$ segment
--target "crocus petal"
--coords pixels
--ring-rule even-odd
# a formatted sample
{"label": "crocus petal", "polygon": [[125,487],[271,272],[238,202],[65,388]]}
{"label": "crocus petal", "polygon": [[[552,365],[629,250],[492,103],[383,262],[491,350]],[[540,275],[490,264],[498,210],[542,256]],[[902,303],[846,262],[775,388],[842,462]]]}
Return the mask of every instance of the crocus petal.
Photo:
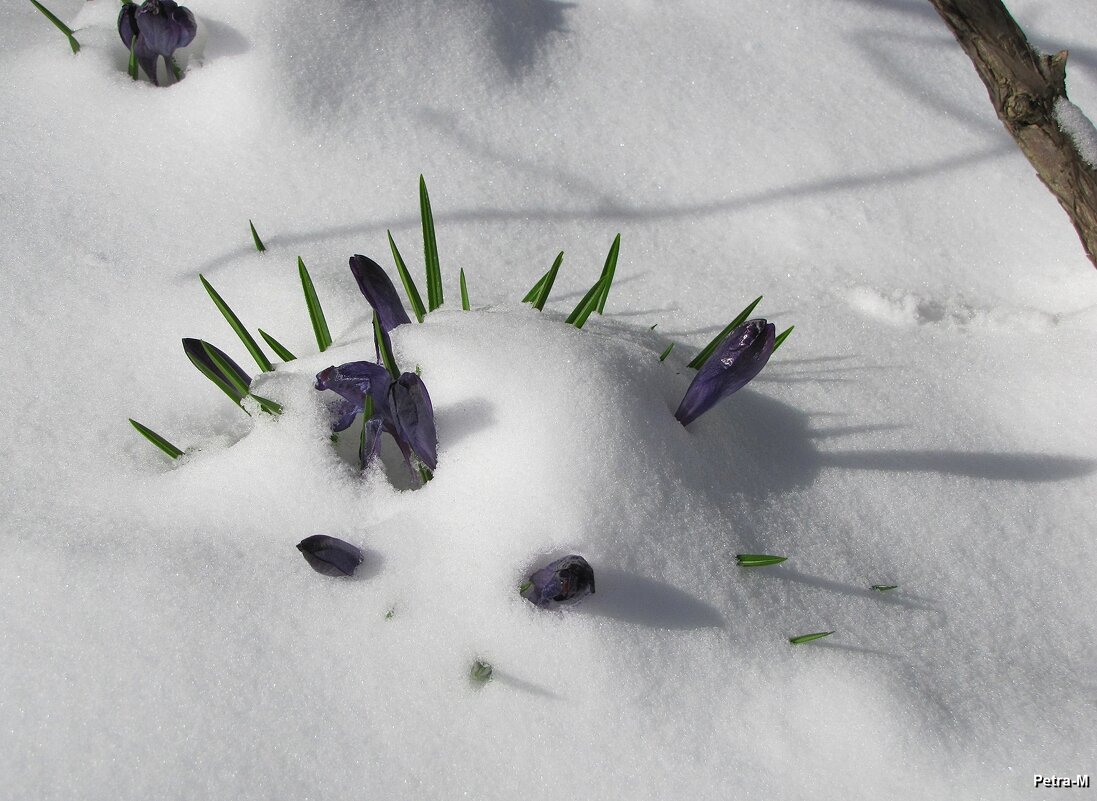
{"label": "crocus petal", "polygon": [[763,319],[754,319],[747,322],[730,333],[708,360],[703,364],[686,392],[674,416],[683,424],[687,425],[712,407],[719,401],[742,388],[760,372],[768,361],[773,350],[775,335],[775,326]]}
{"label": "crocus petal", "polygon": [[525,595],[531,602],[540,607],[550,607],[558,603],[580,598],[586,595],[595,593],[595,583],[593,570],[589,563],[581,556],[572,554],[555,561],[532,574],[528,579],[529,587]]}
{"label": "crocus petal", "polygon": [[240,402],[243,398],[235,389],[231,380],[209,356],[205,350],[204,344],[219,355],[233,370],[238,379],[244,384],[250,387],[251,377],[241,369],[237,363],[221,350],[212,345],[193,338],[183,338],[182,343],[187,356],[204,372],[211,374],[226,385],[232,390],[236,400]]}
{"label": "crocus petal", "polygon": [[362,470],[367,469],[380,450],[383,427],[383,422],[380,416],[375,416],[364,422],[364,432],[360,440],[359,451],[359,462]]}
{"label": "crocus petal", "polygon": [[341,397],[342,401],[333,407],[332,431],[341,431],[350,426],[355,416],[363,411],[367,393],[373,400],[374,416],[389,417],[388,398],[391,379],[385,368],[373,362],[360,361],[329,367],[317,374],[315,386],[317,390],[331,390]]}
{"label": "crocus petal", "polygon": [[131,46],[131,41],[137,34],[138,29],[136,22],[137,5],[133,3],[128,3],[123,5],[120,11],[117,22],[118,30],[123,43],[128,50]]}
{"label": "crocus petal", "polygon": [[396,431],[396,440],[405,442],[430,470],[437,468],[437,438],[432,405],[428,392],[420,377],[414,373],[403,373],[392,386],[390,392],[391,408]]}
{"label": "crocus petal", "polygon": [[142,37],[138,35],[134,43],[134,54],[139,65],[144,72],[155,85],[159,85],[157,73],[157,66],[160,55],[149,48]]}
{"label": "crocus petal", "polygon": [[355,255],[350,258],[350,268],[362,293],[378,315],[382,329],[386,334],[398,325],[410,323],[410,319],[403,307],[393,283],[381,267],[370,258],[360,255]]}
{"label": "crocus petal", "polygon": [[352,576],[364,559],[362,551],[357,547],[337,538],[325,535],[314,535],[303,540],[296,546],[308,562],[317,572],[330,576]]}
{"label": "crocus petal", "polygon": [[197,28],[194,16],[187,8],[180,6],[173,0],[146,0],[136,12],[136,22],[139,40],[149,52],[169,58],[177,48],[184,47],[193,41]]}

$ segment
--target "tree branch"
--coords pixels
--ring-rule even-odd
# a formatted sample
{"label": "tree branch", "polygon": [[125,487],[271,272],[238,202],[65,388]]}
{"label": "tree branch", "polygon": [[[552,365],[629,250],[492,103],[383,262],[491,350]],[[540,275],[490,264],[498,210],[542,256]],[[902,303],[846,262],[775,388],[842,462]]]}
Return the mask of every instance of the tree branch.
{"label": "tree branch", "polygon": [[1061,129],[1055,115],[1055,102],[1067,98],[1065,83],[1067,51],[1063,50],[1053,56],[1042,55],[1032,48],[1024,34],[1000,0],[930,0],[972,62],[986,87],[997,115],[1035,169],[1039,177],[1057,199],[1072,221],[1089,259],[1097,268],[1097,171],[1084,160],[1071,136]]}

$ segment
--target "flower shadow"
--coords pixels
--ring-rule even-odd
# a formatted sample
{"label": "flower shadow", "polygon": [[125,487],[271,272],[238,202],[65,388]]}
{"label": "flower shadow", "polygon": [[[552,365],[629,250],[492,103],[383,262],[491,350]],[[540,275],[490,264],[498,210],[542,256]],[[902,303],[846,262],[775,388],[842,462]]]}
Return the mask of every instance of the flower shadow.
{"label": "flower shadow", "polygon": [[575,607],[575,612],[658,629],[685,630],[708,628],[723,628],[727,623],[717,608],[670,584],[619,569],[602,567],[597,572],[597,592]]}

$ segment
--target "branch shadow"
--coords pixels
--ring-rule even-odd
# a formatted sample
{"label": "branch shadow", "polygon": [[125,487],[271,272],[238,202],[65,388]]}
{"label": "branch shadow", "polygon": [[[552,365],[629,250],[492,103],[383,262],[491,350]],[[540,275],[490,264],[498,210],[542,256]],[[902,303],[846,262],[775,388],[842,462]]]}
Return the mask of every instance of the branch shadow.
{"label": "branch shadow", "polygon": [[488,8],[491,20],[489,35],[495,55],[513,80],[519,80],[530,71],[539,55],[547,48],[551,36],[567,33],[565,14],[576,4],[552,0],[481,0]]}
{"label": "branch shadow", "polygon": [[829,452],[821,455],[823,465],[854,470],[880,470],[896,472],[933,472],[945,475],[965,476],[987,480],[1038,483],[1072,480],[1090,475],[1097,471],[1097,461],[1085,458],[1042,454],[1018,454],[987,452],[970,453],[928,450],[918,451],[877,451]]}

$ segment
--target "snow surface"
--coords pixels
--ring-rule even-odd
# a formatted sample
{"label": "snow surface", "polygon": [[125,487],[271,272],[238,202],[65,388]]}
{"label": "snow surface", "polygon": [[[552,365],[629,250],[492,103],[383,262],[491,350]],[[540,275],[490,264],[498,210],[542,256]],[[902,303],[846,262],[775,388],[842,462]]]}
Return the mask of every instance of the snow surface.
{"label": "snow surface", "polygon": [[[1095,773],[1097,485],[1097,280],[1066,218],[997,122],[977,75],[927,3],[911,0],[549,2],[545,0],[191,1],[201,26],[183,83],[162,89],[128,80],[112,0],[52,0],[84,46],[79,55],[26,3],[0,6],[0,203],[6,270],[0,317],[4,550],[0,565],[0,797],[14,799],[698,798],[703,799],[1032,798],[1032,774]],[[432,192],[448,306],[392,336],[401,365],[419,364],[437,410],[441,461],[433,483],[411,492],[396,468],[359,479],[344,440],[333,447],[312,376],[323,367],[372,355],[368,310],[346,266],[357,251],[390,266],[384,230],[391,229],[410,265],[421,264],[416,181],[423,172]],[[758,293],[764,317],[797,330],[757,380],[685,430],[671,416],[691,376],[684,363]],[[245,417],[185,361],[179,338],[199,335],[251,363],[197,281],[201,271],[252,329],[261,326],[302,357],[259,379],[263,393],[287,406],[278,420]],[[1016,0],[1009,5],[1041,50],[1070,49],[1070,97],[1092,116],[1097,100],[1097,5],[1070,0]],[[575,608],[544,613],[516,595],[527,572],[568,551],[589,558],[599,592]],[[361,575],[346,582],[314,574],[293,545],[315,532],[342,537],[366,549]],[[605,314],[577,332],[561,320],[593,281],[618,230],[622,255]],[[296,278],[297,255],[311,268],[336,344],[317,355]],[[568,254],[544,315],[516,303],[562,248]],[[176,465],[129,429],[132,416],[192,451]],[[733,560],[740,551],[789,555],[784,566],[744,571]],[[457,309],[457,268],[466,268],[475,312]],[[475,688],[467,676],[477,657],[494,665],[495,679]],[[834,637],[793,648],[786,637],[832,628]],[[249,217],[270,249],[252,250]],[[901,585],[887,596],[866,589],[875,582]]]}
{"label": "snow surface", "polygon": [[1056,102],[1054,111],[1057,122],[1061,129],[1071,137],[1083,160],[1093,169],[1097,169],[1097,129],[1080,108],[1065,97],[1060,97]]}

